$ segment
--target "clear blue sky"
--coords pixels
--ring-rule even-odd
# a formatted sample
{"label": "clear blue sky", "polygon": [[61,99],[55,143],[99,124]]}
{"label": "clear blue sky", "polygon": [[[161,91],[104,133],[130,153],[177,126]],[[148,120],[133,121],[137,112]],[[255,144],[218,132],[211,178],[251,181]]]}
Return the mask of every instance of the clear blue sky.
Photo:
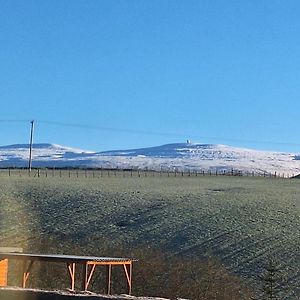
{"label": "clear blue sky", "polygon": [[[29,139],[29,122],[4,122],[4,120],[36,120],[35,142],[49,142],[87,149],[100,150],[142,147],[184,141],[188,138],[195,142],[227,144],[253,148],[300,152],[299,126],[300,96],[300,1],[253,0],[249,1],[211,0],[152,1],[132,0],[121,1],[87,0],[10,1],[0,0],[0,107],[1,145],[16,143],[27,143]],[[38,120],[91,126],[91,128],[61,126],[40,122]],[[100,130],[104,127],[116,130]],[[147,134],[147,132],[164,134]]]}

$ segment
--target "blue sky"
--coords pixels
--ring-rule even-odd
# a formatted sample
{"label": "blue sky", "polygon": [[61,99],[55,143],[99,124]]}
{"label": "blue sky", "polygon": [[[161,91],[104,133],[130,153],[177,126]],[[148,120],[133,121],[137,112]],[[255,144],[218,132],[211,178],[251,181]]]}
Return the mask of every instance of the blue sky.
{"label": "blue sky", "polygon": [[[188,138],[195,142],[228,144],[259,149],[300,152],[299,128],[300,94],[300,2],[296,0],[276,1],[184,0],[180,1],[152,0],[101,1],[97,0],[2,1],[0,3],[0,91],[1,111],[0,115],[1,137],[0,144],[27,143],[29,139],[29,120],[36,120],[34,142],[49,142],[87,149],[99,150],[143,147],[184,141]],[[53,124],[45,122],[81,125],[76,127]],[[14,119],[21,122],[6,122]]]}

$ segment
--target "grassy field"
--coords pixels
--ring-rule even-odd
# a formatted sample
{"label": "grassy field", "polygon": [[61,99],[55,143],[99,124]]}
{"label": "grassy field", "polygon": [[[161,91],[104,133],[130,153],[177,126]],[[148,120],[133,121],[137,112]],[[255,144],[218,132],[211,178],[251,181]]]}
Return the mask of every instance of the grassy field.
{"label": "grassy field", "polygon": [[[258,278],[269,258],[275,259],[280,266],[281,284],[287,288],[282,295],[284,299],[298,299],[300,282],[300,181],[296,179],[279,179],[248,177],[169,177],[165,176],[133,178],[128,177],[70,178],[65,174],[64,178],[52,177],[44,178],[0,175],[0,246],[18,246],[30,251],[65,253],[87,254],[104,255],[107,250],[103,245],[109,243],[111,248],[123,248],[122,255],[127,256],[126,249],[146,247],[190,259],[202,259],[208,257],[216,257],[231,272],[244,278],[256,288],[260,283]],[[52,240],[60,243],[51,243]]]}

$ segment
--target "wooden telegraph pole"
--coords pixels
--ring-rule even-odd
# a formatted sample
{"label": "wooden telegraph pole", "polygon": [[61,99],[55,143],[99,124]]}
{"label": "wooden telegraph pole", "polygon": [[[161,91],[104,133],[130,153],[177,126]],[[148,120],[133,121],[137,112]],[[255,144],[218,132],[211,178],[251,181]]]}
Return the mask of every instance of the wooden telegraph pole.
{"label": "wooden telegraph pole", "polygon": [[29,172],[31,172],[32,162],[32,153],[33,137],[34,123],[33,119],[30,123],[31,123],[30,138],[29,156],[29,160],[28,167]]}

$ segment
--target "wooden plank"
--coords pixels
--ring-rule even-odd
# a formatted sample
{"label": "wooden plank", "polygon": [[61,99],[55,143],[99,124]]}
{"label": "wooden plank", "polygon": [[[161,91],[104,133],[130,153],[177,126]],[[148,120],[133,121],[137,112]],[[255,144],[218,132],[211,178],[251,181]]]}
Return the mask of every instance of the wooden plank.
{"label": "wooden plank", "polygon": [[125,258],[121,258],[99,257],[80,256],[72,255],[50,255],[42,254],[20,253],[16,253],[0,252],[0,259],[9,258],[21,260],[28,260],[56,262],[63,262],[67,263],[69,262],[80,263],[97,264],[101,265],[110,264],[128,264],[135,260]]}
{"label": "wooden plank", "polygon": [[131,295],[132,289],[132,261],[130,264],[130,271],[128,272],[130,272],[129,276],[130,276],[129,286],[129,290],[128,294]]}
{"label": "wooden plank", "polygon": [[23,252],[23,248],[13,247],[0,247],[0,254],[1,252],[10,253],[21,253]]}
{"label": "wooden plank", "polygon": [[8,260],[6,259],[0,261],[0,287],[8,286],[7,285],[7,281],[8,265]]}
{"label": "wooden plank", "polygon": [[128,288],[128,294],[131,295],[132,283],[132,264],[129,265],[129,271],[126,264],[123,264],[123,267],[125,275],[127,280]]}
{"label": "wooden plank", "polygon": [[111,276],[112,270],[112,266],[111,264],[107,266],[107,294],[110,295],[111,293]]}
{"label": "wooden plank", "polygon": [[90,265],[121,265],[121,266],[125,264],[128,265],[132,263],[132,261],[106,261],[108,262],[104,261],[88,261],[87,264]]}
{"label": "wooden plank", "polygon": [[90,273],[87,280],[86,285],[86,291],[91,280],[93,274],[95,270],[96,265],[93,265],[91,271],[90,269]]}
{"label": "wooden plank", "polygon": [[87,284],[88,278],[87,279],[88,275],[88,266],[89,265],[86,264],[82,265],[82,285],[81,287],[82,291],[86,291],[87,290],[88,282]]}
{"label": "wooden plank", "polygon": [[67,263],[67,267],[69,272],[71,283],[71,291],[74,291],[75,289],[75,274],[76,264],[74,263]]}
{"label": "wooden plank", "polygon": [[26,287],[26,283],[29,277],[31,268],[34,262],[35,261],[30,261],[28,266],[26,268],[27,263],[28,262],[24,261],[23,266],[23,271],[22,286],[24,288]]}

